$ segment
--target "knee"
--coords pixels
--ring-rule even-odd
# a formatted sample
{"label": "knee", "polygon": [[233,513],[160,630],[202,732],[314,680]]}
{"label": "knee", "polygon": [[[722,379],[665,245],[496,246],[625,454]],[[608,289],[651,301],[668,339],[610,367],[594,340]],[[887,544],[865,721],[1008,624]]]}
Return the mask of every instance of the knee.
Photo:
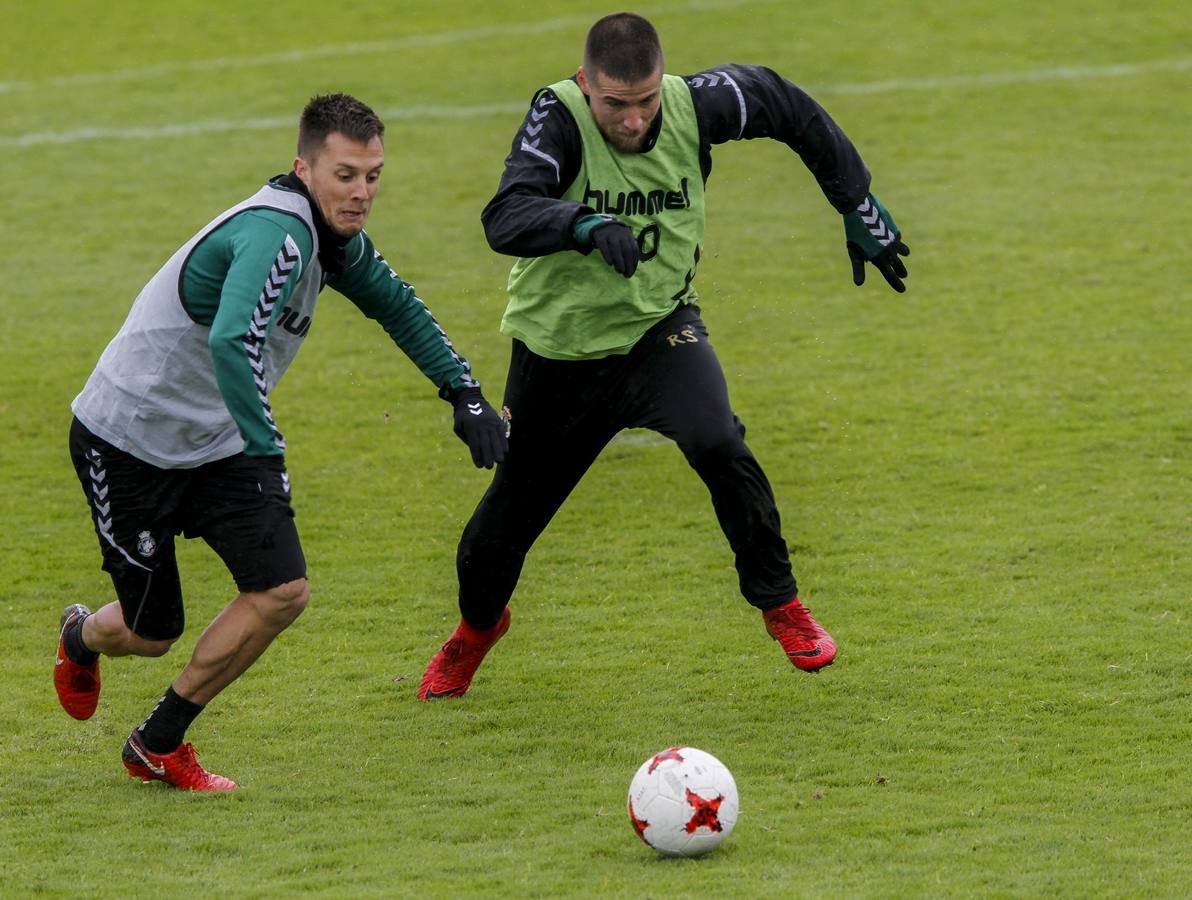
{"label": "knee", "polygon": [[265,616],[284,627],[295,621],[309,603],[309,583],[306,578],[291,581],[262,592],[264,610]]}
{"label": "knee", "polygon": [[135,655],[147,657],[160,657],[166,655],[178,638],[171,638],[158,640],[146,639],[134,634],[130,638],[130,648]]}
{"label": "knee", "polygon": [[742,435],[743,429],[723,430],[696,435],[681,445],[681,450],[692,467],[698,470],[731,466],[743,455],[748,453]]}
{"label": "knee", "polygon": [[112,603],[87,618],[84,628],[84,639],[86,643],[110,656],[134,655],[152,657],[160,657],[167,653],[182,633],[180,619],[176,628],[172,626],[147,636],[137,632],[145,629],[144,623],[137,623],[137,631],[126,623],[119,603]]}

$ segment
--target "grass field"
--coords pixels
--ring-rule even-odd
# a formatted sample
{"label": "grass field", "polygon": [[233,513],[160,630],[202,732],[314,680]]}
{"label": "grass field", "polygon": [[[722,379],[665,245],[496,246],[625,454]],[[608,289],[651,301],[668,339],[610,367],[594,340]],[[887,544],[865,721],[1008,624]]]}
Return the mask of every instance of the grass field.
{"label": "grass field", "polygon": [[[718,147],[710,185],[707,254],[696,285],[739,412],[778,495],[804,598],[841,644],[839,663],[816,678],[795,673],[744,601],[704,489],[670,444],[635,431],[608,449],[535,549],[513,604],[514,625],[462,701],[423,706],[413,694],[426,661],[455,623],[454,547],[486,480],[451,433],[449,409],[376,326],[328,291],[306,349],[275,395],[313,587],[311,608],[189,731],[203,762],[244,786],[235,796],[194,796],[128,781],[118,760],[121,742],[178,672],[202,626],[231,598],[229,577],[203,544],[179,545],[191,627],[168,658],[105,661],[103,703],[87,724],[60,711],[49,681],[57,617],[66,602],[103,603],[111,594],[65,447],[70,403],[143,282],[191,232],[290,163],[296,114],[311,93],[345,89],[373,104],[389,123],[385,184],[369,230],[396,269],[415,285],[497,398],[509,345],[497,332],[508,262],[487,250],[478,221],[531,91],[574,70],[588,24],[618,7],[585,2],[250,4],[220,0],[108,4],[0,2],[7,46],[0,60],[0,461],[2,467],[0,770],[0,893],[5,896],[850,897],[992,896],[1179,897],[1192,885],[1192,633],[1188,603],[1192,571],[1192,322],[1184,183],[1191,143],[1192,22],[1183,3],[859,2],[686,1],[647,3],[677,74],[728,61],[766,63],[815,93],[859,146],[912,248],[908,294],[852,286],[839,220],[791,151],[771,141]],[[675,742],[705,748],[731,767],[741,792],[742,817],[726,845],[701,861],[660,861],[633,836],[623,810],[629,780],[644,757]]]}

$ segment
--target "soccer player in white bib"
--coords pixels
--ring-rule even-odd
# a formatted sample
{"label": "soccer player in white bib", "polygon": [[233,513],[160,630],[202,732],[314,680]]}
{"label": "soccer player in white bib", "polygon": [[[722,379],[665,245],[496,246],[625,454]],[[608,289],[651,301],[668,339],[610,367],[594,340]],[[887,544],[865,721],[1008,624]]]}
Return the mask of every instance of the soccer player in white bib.
{"label": "soccer player in white bib", "polygon": [[294,520],[284,438],[274,418],[269,396],[307,337],[323,285],[330,285],[378,323],[455,409],[455,427],[477,466],[490,467],[504,459],[506,425],[485,399],[466,359],[458,353],[416,292],[393,271],[364,230],[379,187],[384,161],[384,125],[369,107],[347,94],[314,97],[302,111],[294,169],[214,218],[179,249],[146,285],[72,406],[71,452],[117,598],[95,611],[74,603],[62,615],[54,679],[60,703],[73,718],[86,719],[94,713],[100,694],[99,656],[164,655],[184,631],[183,597],[174,550],[175,536],[200,537],[223,559],[239,592],[199,637],[190,659],[144,722],[132,731],[123,747],[122,760],[131,777],[191,790],[232,790],[233,780],[204,770],[184,735],[204,707],[254,662],[276,636],[300,615],[310,597],[305,560]]}

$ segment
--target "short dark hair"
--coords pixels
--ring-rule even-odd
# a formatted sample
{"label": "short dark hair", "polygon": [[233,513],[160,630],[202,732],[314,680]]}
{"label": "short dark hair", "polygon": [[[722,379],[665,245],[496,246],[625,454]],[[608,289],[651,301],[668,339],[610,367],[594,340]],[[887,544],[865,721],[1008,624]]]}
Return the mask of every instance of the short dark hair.
{"label": "short dark hair", "polygon": [[596,72],[623,82],[634,82],[650,77],[663,67],[663,53],[659,37],[653,25],[646,19],[634,13],[623,12],[606,16],[595,23],[588,32],[584,53],[584,68],[590,75]]}
{"label": "short dark hair", "polygon": [[374,111],[360,100],[343,93],[313,96],[304,109],[300,118],[297,150],[298,156],[310,160],[315,156],[331,133],[338,132],[353,140],[366,143],[375,137],[383,139],[384,125]]}

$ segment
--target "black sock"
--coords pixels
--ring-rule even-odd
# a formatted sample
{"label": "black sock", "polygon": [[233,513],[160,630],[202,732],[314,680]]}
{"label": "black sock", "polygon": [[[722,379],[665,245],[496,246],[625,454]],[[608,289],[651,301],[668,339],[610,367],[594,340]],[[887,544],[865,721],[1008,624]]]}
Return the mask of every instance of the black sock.
{"label": "black sock", "polygon": [[141,733],[145,747],[151,752],[157,754],[169,754],[180,746],[187,729],[204,707],[180,696],[170,686],[144,723],[137,728]]}
{"label": "black sock", "polygon": [[67,656],[72,662],[82,665],[88,665],[94,662],[100,654],[86,647],[82,637],[82,627],[87,616],[80,616],[71,626],[66,629],[63,635],[64,650]]}

